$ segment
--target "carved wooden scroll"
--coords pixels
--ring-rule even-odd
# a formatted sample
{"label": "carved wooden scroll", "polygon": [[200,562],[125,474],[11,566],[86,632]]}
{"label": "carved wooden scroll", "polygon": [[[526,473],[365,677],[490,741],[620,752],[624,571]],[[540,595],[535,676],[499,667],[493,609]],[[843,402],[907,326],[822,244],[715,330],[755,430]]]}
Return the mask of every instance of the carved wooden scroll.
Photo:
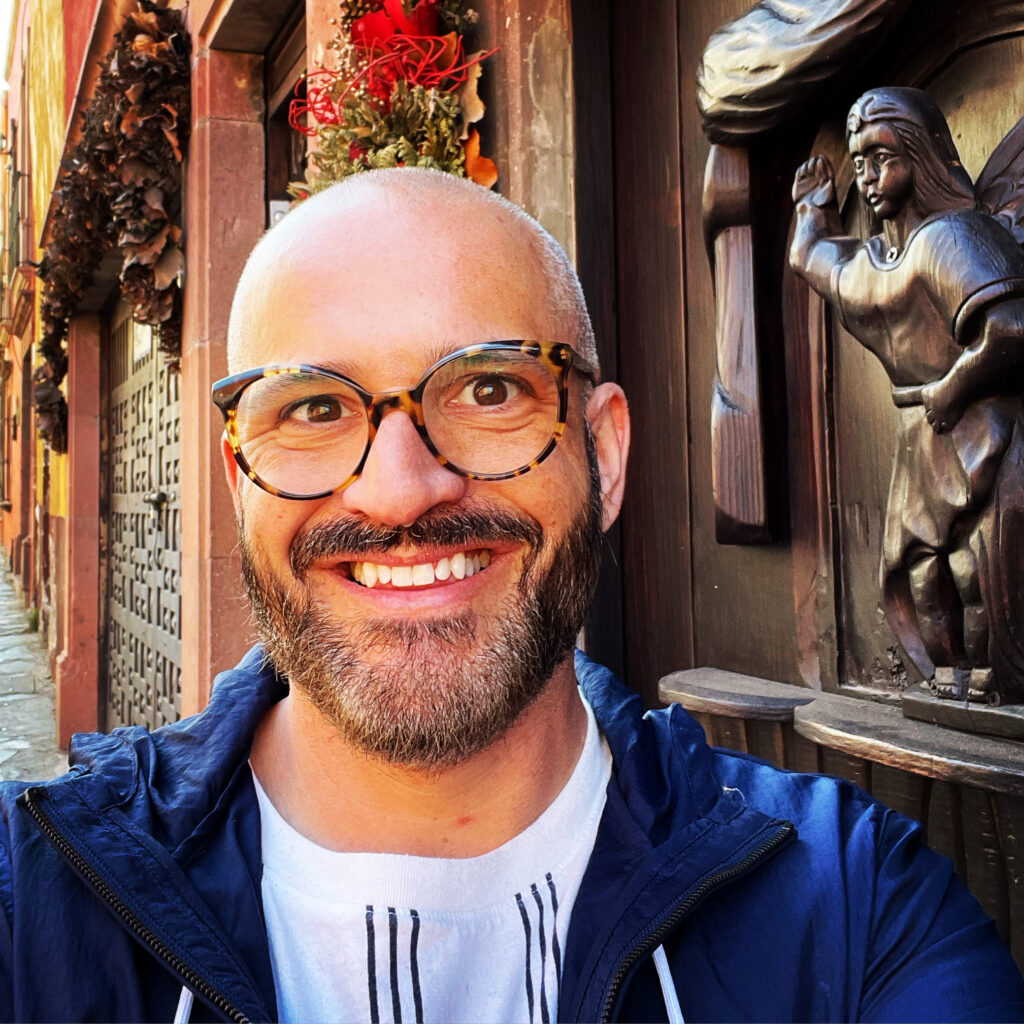
{"label": "carved wooden scroll", "polygon": [[713,144],[706,169],[704,192],[705,235],[715,274],[717,374],[712,401],[712,473],[717,542],[739,544],[769,541],[764,447],[757,348],[749,161],[746,147],[804,116],[809,107],[822,102],[825,85],[865,58],[909,0],[762,0],[743,16],[719,28],[708,42],[697,76],[697,98],[707,135]]}
{"label": "carved wooden scroll", "polygon": [[697,101],[711,142],[746,145],[792,123],[828,98],[828,86],[864,60],[906,8],[910,0],[762,0],[742,16],[720,27],[710,38],[697,74]]}
{"label": "carved wooden scroll", "polygon": [[744,149],[714,145],[711,149],[705,173],[703,204],[705,237],[714,269],[716,308],[716,340],[717,370],[712,401],[712,485],[716,516],[716,538],[719,543],[751,543],[769,540],[766,509],[764,444],[760,404],[752,233],[750,222],[750,184],[748,152]]}

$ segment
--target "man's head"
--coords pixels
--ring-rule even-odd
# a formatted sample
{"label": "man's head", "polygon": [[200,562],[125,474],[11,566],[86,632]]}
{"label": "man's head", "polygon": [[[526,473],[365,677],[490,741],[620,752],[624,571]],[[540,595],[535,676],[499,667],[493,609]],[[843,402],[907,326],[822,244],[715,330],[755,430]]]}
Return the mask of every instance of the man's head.
{"label": "man's head", "polygon": [[[360,175],[305,202],[258,244],[239,282],[229,329],[229,362],[233,373],[270,365],[321,367],[336,374],[287,408],[290,428],[254,431],[250,459],[302,483],[296,465],[329,474],[337,452],[339,480],[302,491],[316,494],[341,485],[349,469],[339,430],[365,429],[372,441],[355,478],[341,490],[307,502],[281,498],[245,479],[225,442],[225,464],[239,519],[247,584],[262,639],[277,667],[354,743],[381,757],[419,767],[453,763],[490,744],[510,726],[567,657],[593,590],[600,532],[615,518],[621,499],[629,425],[620,389],[608,383],[594,387],[575,370],[561,375],[566,433],[542,462],[521,475],[493,481],[453,472],[443,428],[474,441],[460,448],[462,461],[501,459],[503,448],[519,454],[527,429],[551,401],[536,346],[506,353],[521,362],[500,377],[468,377],[475,356],[444,364],[427,385],[367,426],[359,395],[413,389],[430,367],[469,345],[500,341],[562,342],[595,363],[593,338],[578,284],[565,255],[543,230],[514,206],[472,184],[435,172],[401,170]],[[280,396],[297,378],[273,376],[261,385],[261,396]],[[489,432],[486,446],[467,430],[481,418]],[[419,397],[429,438],[413,422]],[[285,415],[275,397],[276,423]]]}

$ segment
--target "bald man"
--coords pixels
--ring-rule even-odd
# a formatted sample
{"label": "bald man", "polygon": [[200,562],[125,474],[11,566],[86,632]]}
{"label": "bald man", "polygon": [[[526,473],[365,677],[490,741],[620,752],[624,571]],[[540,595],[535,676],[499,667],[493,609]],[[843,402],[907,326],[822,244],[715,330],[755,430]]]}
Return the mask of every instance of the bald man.
{"label": "bald man", "polygon": [[919,827],[837,780],[791,775],[740,755],[708,749],[700,729],[679,707],[645,716],[638,698],[573,647],[594,588],[601,538],[621,505],[630,426],[622,390],[601,380],[581,288],[565,255],[536,223],[499,197],[439,172],[399,170],[362,174],[303,203],[257,245],[237,287],[228,339],[230,373],[212,393],[225,419],[222,457],[238,521],[245,580],[260,643],[234,670],[218,677],[207,710],[151,735],[136,729],[76,739],[72,773],[46,786],[0,786],[0,1018],[21,1020],[547,1021],[564,1020],[1017,1020],[1024,1017],[1024,987],[994,928],[943,861],[921,845]]}

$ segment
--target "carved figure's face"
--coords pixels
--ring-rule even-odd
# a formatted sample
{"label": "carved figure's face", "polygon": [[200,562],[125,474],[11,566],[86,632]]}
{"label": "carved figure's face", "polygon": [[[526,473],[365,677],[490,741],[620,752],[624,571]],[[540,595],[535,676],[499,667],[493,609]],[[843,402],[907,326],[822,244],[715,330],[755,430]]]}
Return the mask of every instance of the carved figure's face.
{"label": "carved figure's face", "polygon": [[883,121],[864,125],[849,137],[849,147],[855,171],[857,188],[862,198],[880,220],[892,219],[902,211],[913,196],[914,184],[914,169],[898,137],[890,125]]}

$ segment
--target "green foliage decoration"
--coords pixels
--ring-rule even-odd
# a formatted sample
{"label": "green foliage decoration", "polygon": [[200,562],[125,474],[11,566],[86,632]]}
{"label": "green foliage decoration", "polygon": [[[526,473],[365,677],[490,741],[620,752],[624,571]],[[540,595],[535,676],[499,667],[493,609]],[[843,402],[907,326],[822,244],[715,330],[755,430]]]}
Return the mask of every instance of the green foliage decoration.
{"label": "green foliage decoration", "polygon": [[347,176],[364,170],[402,166],[413,166],[437,169],[462,176],[466,154],[458,138],[457,128],[462,113],[457,95],[439,93],[399,80],[393,87],[387,109],[381,110],[365,103],[359,95],[348,96],[342,104],[346,114],[342,124],[323,126],[320,131],[320,147],[311,157],[316,169],[309,172],[305,183],[292,189],[314,193]]}

